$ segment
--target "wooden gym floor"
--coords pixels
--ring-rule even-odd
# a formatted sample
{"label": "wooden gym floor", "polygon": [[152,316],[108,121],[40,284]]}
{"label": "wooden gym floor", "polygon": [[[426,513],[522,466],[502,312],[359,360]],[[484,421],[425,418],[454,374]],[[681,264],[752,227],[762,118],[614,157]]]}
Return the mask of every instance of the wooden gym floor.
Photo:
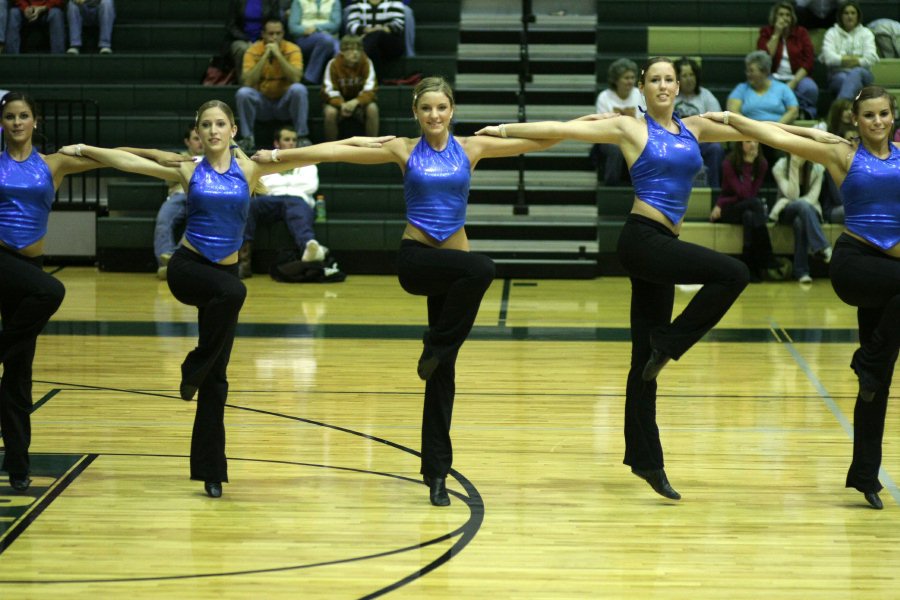
{"label": "wooden gym floor", "polygon": [[[665,501],[622,465],[623,388],[629,360],[627,280],[557,281],[497,280],[485,298],[475,330],[460,354],[453,432],[455,452],[450,508],[431,507],[417,471],[422,388],[415,371],[425,319],[424,299],[405,295],[393,277],[352,276],[342,284],[278,284],[259,274],[251,280],[229,372],[231,388],[226,416],[230,479],[221,500],[206,498],[201,483],[188,480],[187,459],[194,405],[177,399],[180,360],[195,345],[195,311],[178,303],[153,275],[98,273],[95,269],[68,267],[55,273],[68,290],[64,304],[40,338],[34,373],[34,484],[26,494],[16,494],[0,479],[0,598],[515,598],[896,598],[900,592],[900,425],[895,407],[889,405],[882,476],[884,511],[868,509],[860,493],[845,489],[856,381],[848,365],[855,343],[855,312],[837,299],[828,282],[752,284],[715,331],[660,376],[658,415],[670,479],[684,500]],[[691,296],[679,291],[677,309]]]}

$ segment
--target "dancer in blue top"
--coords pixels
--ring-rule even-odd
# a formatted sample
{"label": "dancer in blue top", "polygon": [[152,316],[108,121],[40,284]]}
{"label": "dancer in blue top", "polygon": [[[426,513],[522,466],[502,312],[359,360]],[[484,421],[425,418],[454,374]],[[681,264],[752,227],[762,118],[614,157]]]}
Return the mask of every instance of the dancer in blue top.
{"label": "dancer in blue top", "polygon": [[[623,151],[635,189],[635,200],[618,241],[618,257],[632,280],[631,325],[632,348],[631,366],[627,381],[625,412],[625,464],[662,496],[676,500],[681,498],[668,481],[656,417],[656,377],[671,358],[677,360],[721,319],[749,282],[748,268],[738,260],[703,247],[677,239],[687,207],[693,179],[702,164],[698,142],[722,142],[749,138],[724,125],[696,116],[681,119],[674,115],[674,104],[678,89],[677,74],[670,58],[651,58],[641,75],[639,84],[648,108],[643,120],[625,116],[603,121],[516,123],[488,127],[476,133],[483,135],[543,139],[576,139],[588,142],[618,144]],[[703,284],[681,314],[672,320],[675,284]],[[814,136],[826,138],[823,132],[809,132]]]}
{"label": "dancer in blue top", "polygon": [[[379,149],[347,148],[342,150],[343,161],[363,164],[396,163],[403,173],[408,217],[398,257],[398,275],[401,286],[409,293],[427,297],[429,327],[423,338],[424,346],[417,368],[419,377],[426,381],[422,429],[421,471],[433,505],[444,506],[451,504],[445,483],[453,458],[450,429],[455,392],[455,366],[458,353],[473,325],[483,296],[493,280],[495,270],[493,262],[486,256],[469,252],[469,243],[464,226],[471,173],[481,158],[512,156],[549,147],[556,141],[500,140],[482,137],[457,138],[450,130],[455,105],[452,89],[441,77],[427,77],[414,89],[412,110],[423,132],[420,138],[396,138]],[[292,167],[296,150],[278,151],[278,157]],[[253,158],[263,163],[271,160],[273,151],[259,151]],[[611,115],[592,115],[584,119],[606,118]]]}
{"label": "dancer in blue top", "polygon": [[[203,142],[204,154],[201,162],[185,161],[174,167],[163,166],[127,152],[82,145],[66,146],[59,151],[71,155],[88,157],[106,166],[181,183],[187,193],[187,219],[184,239],[168,263],[167,280],[171,291],[179,301],[198,308],[199,338],[197,347],[188,354],[181,366],[180,396],[189,401],[197,394],[198,401],[192,436],[190,467],[191,479],[202,481],[207,494],[215,499],[222,495],[222,483],[228,481],[225,447],[224,411],[228,388],[226,373],[240,310],[246,297],[246,289],[238,276],[238,252],[248,211],[251,190],[263,191],[259,177],[283,170],[279,164],[260,165],[250,160],[232,143],[237,130],[232,110],[224,102],[213,100],[202,105],[198,111],[195,126]],[[331,159],[334,149],[350,144],[381,145],[378,138],[353,138],[297,150],[298,164],[310,164]]]}
{"label": "dancer in blue top", "polygon": [[883,488],[878,478],[882,455],[882,443],[889,390],[900,347],[900,145],[892,141],[896,99],[882,87],[870,86],[862,89],[852,104],[853,126],[858,128],[859,140],[851,148],[818,143],[744,117],[727,113],[708,113],[707,117],[720,121],[728,119],[735,128],[765,143],[823,165],[840,188],[844,199],[846,231],[839,237],[834,247],[830,267],[831,280],[836,293],[847,304],[857,307],[860,346],[853,354],[851,365],[858,378],[859,387],[854,412],[853,456],[845,484],[863,493],[866,501],[876,510],[884,507],[877,493]]}
{"label": "dancer in blue top", "polygon": [[[0,316],[2,323],[0,334],[0,363],[4,364],[0,385],[0,423],[5,449],[2,469],[8,473],[10,484],[15,491],[24,491],[30,486],[30,460],[28,451],[31,439],[32,369],[37,337],[63,300],[65,289],[59,281],[42,270],[44,242],[47,233],[49,216],[56,192],[65,176],[98,168],[99,164],[88,159],[57,154],[43,155],[33,146],[33,136],[40,124],[34,101],[20,92],[8,92],[0,102],[0,121],[6,148],[0,156]],[[171,153],[148,153],[148,157],[171,158]]]}

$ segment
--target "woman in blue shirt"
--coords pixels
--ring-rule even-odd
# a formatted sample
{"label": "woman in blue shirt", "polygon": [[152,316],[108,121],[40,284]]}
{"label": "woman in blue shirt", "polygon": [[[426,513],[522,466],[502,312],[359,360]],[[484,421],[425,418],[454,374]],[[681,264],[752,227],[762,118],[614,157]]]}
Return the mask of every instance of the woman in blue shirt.
{"label": "woman in blue shirt", "polygon": [[795,93],[785,84],[770,77],[772,59],[765,51],[755,51],[748,54],[745,59],[747,81],[736,86],[729,96],[726,105],[728,111],[743,114],[755,120],[772,121],[790,124],[796,119],[799,113],[799,106]]}

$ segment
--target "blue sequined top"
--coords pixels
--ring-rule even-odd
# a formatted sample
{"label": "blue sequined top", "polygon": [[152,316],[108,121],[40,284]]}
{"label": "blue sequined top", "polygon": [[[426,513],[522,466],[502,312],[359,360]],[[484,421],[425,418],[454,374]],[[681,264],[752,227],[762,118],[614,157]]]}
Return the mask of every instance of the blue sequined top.
{"label": "blue sequined top", "polygon": [[703,166],[698,143],[695,137],[677,116],[672,116],[680,130],[678,134],[674,134],[663,128],[651,118],[649,114],[644,114],[648,129],[648,142],[641,154],[631,167],[630,172],[636,196],[659,211],[674,224],[680,223],[686,212],[694,178]]}
{"label": "blue sequined top", "polygon": [[243,232],[249,209],[250,191],[246,180],[236,160],[232,158],[228,171],[223,174],[216,172],[205,157],[196,167],[190,181],[187,197],[187,221],[184,238],[201,254],[212,262],[219,262],[240,249],[243,239]]}
{"label": "blue sequined top", "polygon": [[0,240],[9,247],[18,250],[26,247],[38,241],[46,235],[50,210],[55,197],[53,177],[49,167],[34,148],[28,158],[21,162],[16,162],[5,150],[0,156]]}
{"label": "blue sequined top", "polygon": [[471,167],[468,157],[459,142],[451,135],[445,148],[441,151],[436,151],[428,144],[423,136],[413,150],[407,162],[404,180],[404,192],[407,208],[407,221],[441,243],[464,226],[471,175]]}
{"label": "blue sequined top", "polygon": [[890,155],[887,159],[881,159],[871,154],[864,146],[860,144],[847,174],[841,186],[845,210],[845,225],[848,230],[883,250],[887,250],[900,243],[900,149],[889,143]]}

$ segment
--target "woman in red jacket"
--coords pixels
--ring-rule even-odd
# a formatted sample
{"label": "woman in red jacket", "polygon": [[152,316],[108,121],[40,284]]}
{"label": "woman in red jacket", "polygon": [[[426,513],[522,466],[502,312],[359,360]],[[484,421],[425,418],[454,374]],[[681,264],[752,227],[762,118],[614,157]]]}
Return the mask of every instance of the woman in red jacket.
{"label": "woman in red jacket", "polygon": [[780,0],[775,3],[770,12],[768,25],[761,28],[757,44],[758,50],[766,51],[772,59],[772,77],[788,85],[794,92],[797,97],[800,108],[808,118],[815,118],[817,114],[816,108],[819,92],[816,82],[810,77],[813,67],[815,53],[808,31],[799,25],[792,0]]}

